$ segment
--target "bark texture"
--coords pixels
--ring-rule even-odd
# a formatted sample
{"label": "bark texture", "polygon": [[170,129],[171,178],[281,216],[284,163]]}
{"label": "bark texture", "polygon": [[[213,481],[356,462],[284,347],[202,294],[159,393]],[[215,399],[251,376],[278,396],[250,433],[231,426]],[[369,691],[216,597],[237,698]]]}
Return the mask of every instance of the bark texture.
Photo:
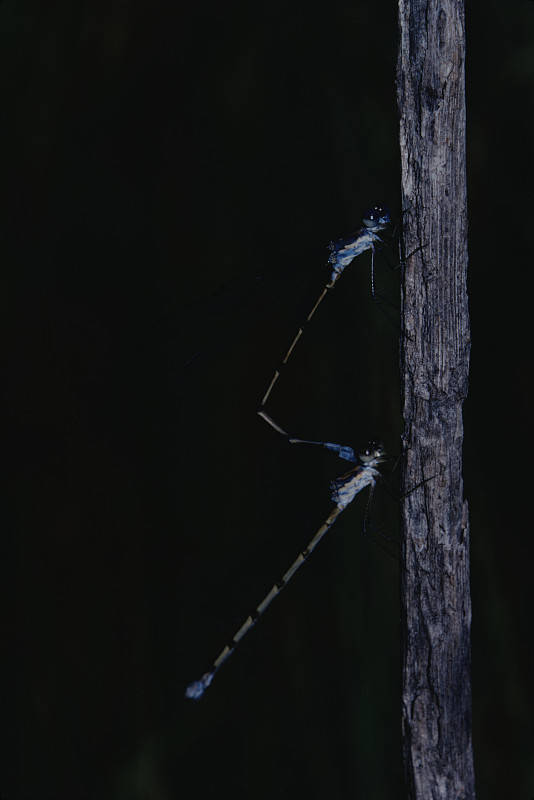
{"label": "bark texture", "polygon": [[467,395],[470,340],[466,284],[467,262],[467,230],[464,75],[465,39],[463,2],[399,0],[400,44],[397,79],[401,147],[405,253],[418,252],[405,263],[402,298],[404,332],[402,350],[405,461],[404,470],[405,491],[430,478],[403,501],[402,609],[403,613],[403,745],[408,796],[414,800],[475,798],[471,731],[469,537],[468,508],[463,499],[462,462],[463,427],[462,404]]}

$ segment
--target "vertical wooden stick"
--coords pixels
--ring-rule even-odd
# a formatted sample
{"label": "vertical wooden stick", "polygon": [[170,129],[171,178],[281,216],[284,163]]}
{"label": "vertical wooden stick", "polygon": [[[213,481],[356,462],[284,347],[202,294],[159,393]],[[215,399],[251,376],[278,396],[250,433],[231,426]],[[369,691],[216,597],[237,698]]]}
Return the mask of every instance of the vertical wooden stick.
{"label": "vertical wooden stick", "polygon": [[410,800],[456,800],[475,797],[471,731],[469,539],[468,509],[463,497],[462,464],[463,425],[462,406],[467,394],[470,340],[466,284],[467,262],[467,230],[464,67],[465,57],[464,0],[399,0],[400,44],[397,79],[400,132],[405,253],[421,248],[405,264],[402,297],[404,334],[401,353],[405,428],[404,492],[427,477],[436,476],[407,497],[402,506],[403,532],[402,565],[403,649],[403,739],[406,782]]}

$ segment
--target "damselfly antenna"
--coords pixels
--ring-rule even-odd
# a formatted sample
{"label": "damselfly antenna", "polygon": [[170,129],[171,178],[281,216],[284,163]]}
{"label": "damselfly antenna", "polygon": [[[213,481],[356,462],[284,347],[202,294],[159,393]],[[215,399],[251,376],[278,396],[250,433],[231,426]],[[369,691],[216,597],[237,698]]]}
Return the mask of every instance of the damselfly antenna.
{"label": "damselfly antenna", "polygon": [[[366,513],[366,519],[377,480],[382,477],[377,467],[386,457],[385,449],[381,443],[373,441],[368,443],[364,449],[357,454],[349,447],[327,443],[290,439],[292,443],[302,443],[319,444],[336,453],[341,458],[356,465],[331,483],[331,497],[335,506],[305,549],[301,551],[295,560],[279,581],[275,584],[258,606],[246,619],[230,641],[215,660],[210,670],[198,680],[191,683],[186,690],[186,698],[199,699],[211,684],[216,673],[234,651],[239,643],[306,560],[342,512],[365,487],[369,486],[370,490]],[[268,417],[267,421],[287,437],[285,432]]]}
{"label": "damselfly antenna", "polygon": [[281,362],[275,372],[263,397],[257,413],[269,423],[270,419],[264,410],[270,395],[283,369],[287,363],[296,345],[326,294],[333,288],[346,267],[352,263],[354,259],[366,251],[371,250],[371,295],[375,299],[374,257],[376,243],[384,243],[378,234],[390,223],[390,215],[388,209],[384,206],[375,205],[365,213],[362,220],[363,226],[353,235],[335,240],[330,245],[331,254],[328,262],[332,267],[332,272],[329,280],[303,323],[296,334]]}

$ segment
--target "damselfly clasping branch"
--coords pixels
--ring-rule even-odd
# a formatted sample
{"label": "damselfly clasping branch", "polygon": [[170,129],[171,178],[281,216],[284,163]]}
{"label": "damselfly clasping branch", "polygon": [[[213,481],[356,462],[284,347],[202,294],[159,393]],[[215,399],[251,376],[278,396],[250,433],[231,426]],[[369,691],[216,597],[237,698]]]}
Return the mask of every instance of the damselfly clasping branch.
{"label": "damselfly clasping branch", "polygon": [[[378,234],[389,224],[390,220],[389,212],[385,207],[377,205],[368,210],[363,217],[363,226],[353,235],[338,239],[330,243],[331,254],[329,260],[332,270],[329,282],[325,286],[305,320],[297,332],[281,362],[276,370],[262,399],[257,413],[272,426],[272,421],[265,411],[265,407],[272,391],[291,355],[305,328],[314,315],[326,294],[333,289],[344,270],[348,266],[360,255],[367,250],[371,250],[371,295],[375,299],[374,257],[376,243],[384,243]],[[274,424],[275,429],[281,432],[278,426]]]}
{"label": "damselfly clasping branch", "polygon": [[186,696],[191,699],[199,699],[210,685],[216,673],[234,651],[239,643],[306,560],[342,512],[367,485],[370,489],[365,518],[366,522],[376,482],[382,477],[377,466],[386,459],[383,444],[373,441],[368,443],[364,449],[356,454],[351,447],[322,442],[309,442],[305,440],[291,439],[271,418],[266,420],[293,443],[318,444],[336,453],[341,458],[356,465],[331,483],[331,499],[336,504],[307,546],[297,557],[279,581],[275,584],[257,607],[245,620],[232,639],[224,648],[215,660],[211,668],[198,680],[193,682],[187,687]]}

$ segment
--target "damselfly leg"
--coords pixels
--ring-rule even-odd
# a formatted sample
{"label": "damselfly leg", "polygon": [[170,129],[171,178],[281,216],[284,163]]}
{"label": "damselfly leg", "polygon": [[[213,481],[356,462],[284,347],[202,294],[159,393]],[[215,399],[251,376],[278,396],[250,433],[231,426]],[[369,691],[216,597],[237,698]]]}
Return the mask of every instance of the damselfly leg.
{"label": "damselfly leg", "polygon": [[381,476],[377,466],[385,460],[386,454],[382,444],[374,441],[368,443],[364,449],[356,454],[352,448],[324,443],[326,447],[336,453],[340,457],[354,464],[348,471],[331,483],[331,498],[335,505],[308,545],[298,555],[281,579],[277,581],[253,612],[247,617],[234,636],[217,657],[208,671],[198,680],[191,683],[186,690],[186,698],[199,699],[211,684],[216,673],[234,651],[239,643],[282,590],[309,556],[343,511],[364,488],[369,487],[371,497],[377,481]]}

